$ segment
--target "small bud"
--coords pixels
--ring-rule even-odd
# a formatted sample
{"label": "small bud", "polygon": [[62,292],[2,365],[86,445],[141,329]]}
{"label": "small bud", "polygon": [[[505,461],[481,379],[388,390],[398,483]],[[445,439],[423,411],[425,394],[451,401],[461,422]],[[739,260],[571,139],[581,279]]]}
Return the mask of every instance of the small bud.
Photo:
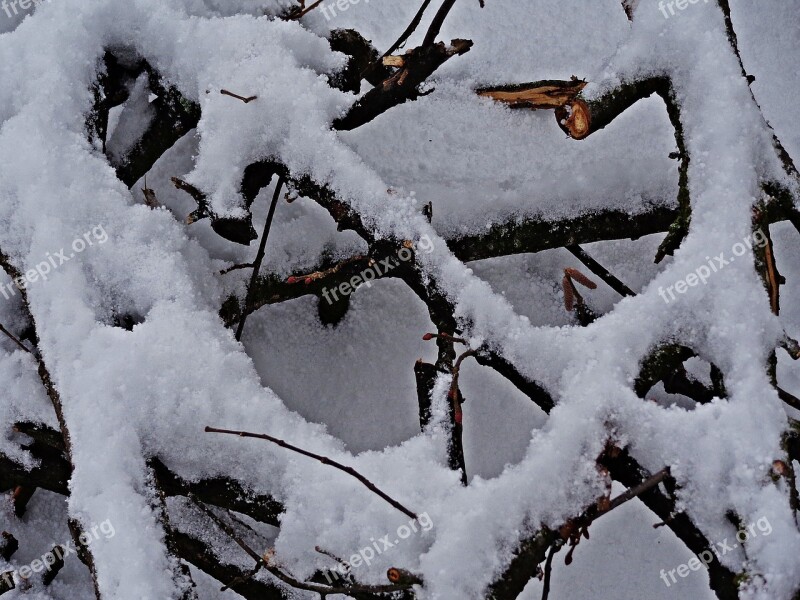
{"label": "small bud", "polygon": [[572,268],[566,268],[564,271],[565,275],[584,286],[590,289],[597,289],[597,284],[592,281],[576,269]]}
{"label": "small bud", "polygon": [[774,472],[778,475],[782,477],[786,477],[789,473],[789,467],[784,461],[780,460],[775,460],[772,464],[772,468]]}

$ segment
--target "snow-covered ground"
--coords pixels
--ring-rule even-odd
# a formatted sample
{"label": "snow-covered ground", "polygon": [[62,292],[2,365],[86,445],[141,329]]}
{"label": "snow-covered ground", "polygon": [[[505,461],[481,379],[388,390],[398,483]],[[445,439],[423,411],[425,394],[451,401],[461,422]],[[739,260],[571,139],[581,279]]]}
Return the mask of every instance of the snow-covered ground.
{"label": "snow-covered ground", "polygon": [[[70,258],[27,287],[41,352],[62,399],[74,466],[69,498],[38,490],[20,521],[7,500],[0,507],[0,529],[14,532],[22,547],[0,573],[22,567],[69,537],[68,516],[87,526],[109,521],[116,532],[91,543],[99,589],[107,600],[178,598],[177,585],[150,488],[146,459],[156,456],[188,480],[227,475],[284,503],[280,531],[260,531],[281,564],[300,580],[333,565],[315,546],[347,557],[409,520],[337,470],[260,441],[203,433],[205,425],[267,433],[353,467],[416,513],[428,512],[433,524],[356,571],[359,582],[385,584],[387,567],[402,567],[425,577],[417,599],[477,599],[505,567],[515,544],[542,525],[556,528],[603,495],[605,484],[594,463],[610,436],[652,473],[668,466],[680,486],[680,505],[711,542],[735,537],[729,510],[747,524],[768,520],[771,529],[721,558],[726,567],[749,572],[742,598],[788,600],[800,587],[800,538],[785,486],[768,477],[773,460],[781,459],[788,414],[766,374],[767,359],[784,335],[800,336],[800,236],[787,222],[771,226],[778,269],[784,277],[780,317],[774,317],[750,252],[668,304],[658,293],[752,234],[752,211],[765,180],[789,183],[774,150],[765,118],[793,157],[800,157],[800,127],[793,110],[799,90],[800,4],[797,0],[731,0],[733,23],[757,105],[727,39],[719,3],[701,0],[665,19],[657,0],[641,0],[630,22],[618,0],[496,0],[456,2],[438,39],[469,38],[476,44],[467,54],[449,60],[430,80],[431,94],[392,109],[354,132],[334,132],[329,125],[355,101],[355,95],[330,88],[326,75],[345,64],[324,38],[331,29],[356,28],[382,53],[409,23],[422,0],[363,0],[329,18],[318,8],[298,22],[275,18],[292,0],[47,0],[25,11],[0,9],[0,167],[0,249],[22,273],[64,250]],[[197,204],[169,182],[174,175],[202,189],[216,215],[244,215],[239,185],[245,166],[269,156],[333,189],[379,239],[432,240],[433,252],[418,257],[421,270],[452,304],[471,347],[489,346],[547,389],[558,404],[548,416],[498,373],[467,360],[462,369],[467,488],[446,463],[448,375],[436,380],[432,423],[420,434],[413,364],[419,357],[433,363],[436,348],[421,335],[433,329],[425,304],[399,279],[385,279],[353,293],[349,311],[336,327],[321,325],[313,295],[265,307],[250,316],[240,344],[217,314],[229,293],[244,295],[251,270],[219,271],[253,259],[257,250],[221,239],[206,221],[184,223]],[[673,82],[688,151],[692,218],[689,234],[674,257],[652,264],[663,234],[584,245],[584,249],[639,294],[623,299],[605,285],[585,297],[601,318],[586,328],[564,310],[560,283],[564,267],[585,268],[563,248],[462,263],[448,249],[446,240],[516,219],[563,220],[612,208],[638,215],[655,206],[675,207],[679,184],[674,132],[662,101],[655,96],[637,103],[603,130],[580,142],[565,137],[550,111],[511,110],[473,93],[480,86],[569,77],[587,79],[587,98],[637,78],[667,75]],[[106,49],[131,48],[203,111],[200,124],[161,157],[146,177],[163,208],[144,206],[141,180],[128,190],[84,128],[99,63]],[[703,569],[667,586],[660,574],[690,561],[691,552],[636,499],[595,522],[569,566],[556,554],[551,600],[713,598]],[[367,248],[353,231],[338,232],[332,217],[309,197],[278,205],[261,271],[282,277],[316,268],[324,256],[349,257]],[[654,403],[641,400],[631,388],[640,362],[660,343],[685,343],[722,369],[729,398],[694,407],[654,388]],[[0,339],[0,453],[29,462],[11,425],[21,419],[59,426],[32,359],[5,336]],[[93,599],[88,570],[72,555],[52,586],[8,592],[11,598]],[[113,114],[110,153],[129,149],[147,114],[145,80],[139,80],[138,100]],[[0,324],[21,334],[25,312],[19,293],[0,300]],[[197,569],[192,570],[199,599],[237,597]],[[778,383],[799,395],[798,367],[778,349]],[[262,232],[275,181],[253,203],[253,227]],[[175,519],[198,528],[189,508],[169,501]],[[114,316],[130,314],[141,321],[130,331],[114,326]],[[405,47],[419,46],[437,1]],[[237,547],[219,547],[220,554],[252,566]],[[520,598],[540,598],[542,583],[533,579]],[[246,104],[219,93],[222,88],[258,98]],[[431,224],[420,209],[433,202]],[[95,243],[78,252],[79,238]]]}

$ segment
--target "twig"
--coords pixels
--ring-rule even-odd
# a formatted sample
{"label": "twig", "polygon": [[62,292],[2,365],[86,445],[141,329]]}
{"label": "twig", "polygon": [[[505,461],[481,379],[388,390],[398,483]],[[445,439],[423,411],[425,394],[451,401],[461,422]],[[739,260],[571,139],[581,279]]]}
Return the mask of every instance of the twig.
{"label": "twig", "polygon": [[226,523],[221,519],[203,503],[198,500],[194,494],[190,494],[188,497],[198,508],[210,518],[238,545],[252,558],[257,562],[262,562],[262,557],[243,541],[236,533],[231,526]]}
{"label": "twig", "polygon": [[33,352],[23,345],[21,341],[1,324],[0,325],[0,331],[8,337],[21,349],[27,353],[31,354],[35,356]]}
{"label": "twig", "polygon": [[362,475],[350,467],[346,466],[331,459],[302,449],[292,445],[280,439],[271,436],[267,434],[260,434],[215,428],[207,426],[204,431],[208,432],[228,434],[267,440],[277,445],[305,456],[315,459],[323,464],[331,466],[340,470],[350,475],[358,480],[366,487],[385,500],[394,507],[413,519],[418,519],[417,515],[383,492]]}
{"label": "twig", "polygon": [[264,568],[281,581],[297,589],[315,592],[324,596],[330,594],[339,594],[350,595],[354,593],[391,593],[408,589],[413,585],[407,583],[396,585],[353,585],[340,588],[299,581],[274,565],[269,563],[238,536],[232,527],[195,498],[190,496],[190,498],[198,507],[207,516],[257,563],[257,569],[251,572],[253,576],[259,567]]}
{"label": "twig", "polygon": [[789,406],[794,409],[800,411],[800,401],[797,397],[781,388],[776,386],[777,391],[780,399]]}
{"label": "twig", "polygon": [[258,98],[256,96],[244,97],[224,89],[220,90],[221,95],[226,95],[240,100],[246,104]]}
{"label": "twig", "polygon": [[171,177],[171,181],[176,188],[185,192],[192,196],[198,205],[198,208],[185,218],[185,222],[190,225],[199,220],[209,216],[207,201],[205,194],[193,185],[176,177]]}
{"label": "twig", "polygon": [[424,13],[432,0],[424,0],[420,8],[406,29],[401,35],[383,55],[376,61],[370,64],[361,74],[362,78],[368,74],[379,65],[382,64],[383,59],[391,55],[405,43],[418,26]]}
{"label": "twig", "polygon": [[350,565],[345,561],[339,557],[332,553],[324,549],[317,545],[315,547],[315,551],[334,560],[342,566],[350,570]]}
{"label": "twig", "polygon": [[464,345],[468,345],[468,342],[462,338],[454,337],[446,333],[441,333],[437,334],[433,333],[425,333],[422,339],[425,341],[429,341],[436,338],[441,338],[448,341],[452,343],[459,343]]}
{"label": "twig", "polygon": [[610,503],[607,509],[599,512],[592,520],[595,520],[601,516],[620,506],[630,500],[646,492],[655,487],[671,475],[669,467],[665,467],[637,486],[630,488],[613,499]]}
{"label": "twig", "polygon": [[253,266],[253,270],[245,300],[245,309],[239,322],[235,336],[236,340],[240,341],[248,314],[247,310],[252,300],[252,296],[256,283],[265,252],[266,244],[280,193],[284,183],[284,178],[280,175],[278,180],[268,213],[257,254]]}
{"label": "twig", "polygon": [[322,0],[318,0],[307,8],[303,8],[303,6],[297,7],[297,11],[289,15],[289,20],[297,20],[301,18],[314,9],[324,1]]}
{"label": "twig", "polygon": [[422,46],[428,46],[433,45],[448,14],[457,0],[444,0],[442,5],[434,17],[423,41]]}
{"label": "twig", "polygon": [[451,371],[452,375],[452,379],[448,394],[448,398],[451,403],[453,410],[453,430],[452,451],[461,472],[461,482],[465,487],[468,483],[462,439],[463,427],[463,421],[462,400],[458,384],[461,364],[467,358],[476,354],[476,350],[471,349],[459,355]]}
{"label": "twig", "polygon": [[548,600],[550,588],[552,565],[554,554],[560,549],[555,542],[550,548],[545,564],[543,582],[542,600]]}
{"label": "twig", "polygon": [[636,294],[626,285],[601,265],[578,245],[566,245],[566,249],[582,262],[586,267],[606,283],[619,294],[622,296],[635,296]]}
{"label": "twig", "polygon": [[396,584],[417,585],[423,585],[423,580],[419,575],[403,569],[392,567],[387,570],[387,577],[391,582]]}
{"label": "twig", "polygon": [[[39,354],[28,351],[34,357],[38,364],[37,373],[46,393],[52,404],[62,436],[67,457],[70,463],[74,467],[73,453],[70,432],[67,426],[66,420],[60,395],[53,381],[45,362]],[[90,572],[96,597],[101,600],[101,596],[92,552],[88,547],[83,547],[79,555]],[[0,250],[0,266],[12,280],[22,276],[11,262],[8,256]],[[31,311],[28,297],[25,289],[21,287],[20,291],[26,316],[34,329],[34,339],[38,339],[35,333],[36,327],[36,321]],[[79,522],[69,518],[68,522],[71,533],[76,545],[80,545],[79,540],[82,532]],[[17,340],[18,344],[22,344]]]}
{"label": "twig", "polygon": [[254,267],[254,263],[244,263],[242,264],[237,264],[225,269],[221,270],[218,274],[223,275],[236,270]]}
{"label": "twig", "polygon": [[579,516],[566,522],[559,531],[562,540],[567,540],[570,546],[565,558],[565,564],[569,565],[572,561],[572,556],[582,537],[589,538],[588,528],[595,520],[634,498],[654,488],[671,474],[668,466],[647,479],[638,485],[628,489],[609,502],[606,496],[588,508]]}

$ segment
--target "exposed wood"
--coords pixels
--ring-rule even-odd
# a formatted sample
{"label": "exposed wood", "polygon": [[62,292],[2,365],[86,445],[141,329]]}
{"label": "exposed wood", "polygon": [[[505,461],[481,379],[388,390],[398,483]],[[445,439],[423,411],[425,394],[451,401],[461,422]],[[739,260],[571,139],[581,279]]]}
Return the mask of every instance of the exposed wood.
{"label": "exposed wood", "polygon": [[481,88],[477,90],[478,95],[506,104],[513,108],[550,109],[562,107],[575,98],[586,85],[585,81],[572,80],[574,81],[545,80],[536,82],[495,87]]}
{"label": "exposed wood", "polygon": [[404,66],[376,87],[369,91],[352,106],[346,115],[333,121],[333,128],[337,130],[348,131],[359,127],[371,121],[391,108],[420,96],[419,86],[445,62],[451,58],[468,52],[472,45],[472,41],[455,39],[448,45],[441,43],[409,50],[404,57]]}

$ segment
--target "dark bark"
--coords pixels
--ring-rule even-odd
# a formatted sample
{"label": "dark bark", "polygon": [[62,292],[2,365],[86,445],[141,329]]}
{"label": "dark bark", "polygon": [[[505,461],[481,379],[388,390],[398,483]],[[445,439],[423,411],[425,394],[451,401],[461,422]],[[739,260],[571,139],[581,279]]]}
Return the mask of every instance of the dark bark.
{"label": "dark bark", "polygon": [[418,87],[445,62],[452,57],[466,53],[473,46],[470,40],[453,40],[450,46],[440,43],[410,50],[403,56],[404,64],[398,71],[368,92],[351,107],[347,114],[333,121],[333,128],[342,131],[348,131],[364,125],[395,106],[417,98],[421,95]]}

